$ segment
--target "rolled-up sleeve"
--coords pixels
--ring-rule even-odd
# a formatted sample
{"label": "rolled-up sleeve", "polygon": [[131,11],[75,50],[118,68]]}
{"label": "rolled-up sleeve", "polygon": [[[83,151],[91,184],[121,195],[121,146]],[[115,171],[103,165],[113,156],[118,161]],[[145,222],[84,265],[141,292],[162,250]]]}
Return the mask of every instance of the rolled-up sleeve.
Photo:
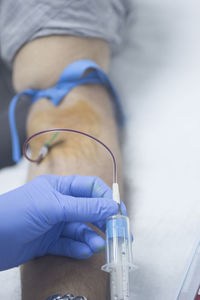
{"label": "rolled-up sleeve", "polygon": [[19,49],[27,42],[39,37],[54,35],[69,35],[93,38],[100,38],[109,42],[113,53],[114,53],[122,41],[124,29],[132,9],[131,0],[58,0],[54,1],[50,0],[26,0],[0,0],[0,37],[1,55],[3,59],[8,65],[12,65],[13,58]]}

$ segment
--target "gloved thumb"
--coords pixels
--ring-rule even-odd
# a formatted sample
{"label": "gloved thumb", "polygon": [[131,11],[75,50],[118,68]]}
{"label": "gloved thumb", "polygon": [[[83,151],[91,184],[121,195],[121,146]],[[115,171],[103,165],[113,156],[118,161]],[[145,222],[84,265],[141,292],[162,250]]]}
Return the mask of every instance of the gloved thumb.
{"label": "gloved thumb", "polygon": [[60,193],[58,193],[59,202],[61,206],[61,212],[60,218],[61,216],[61,221],[68,222],[89,222],[91,223],[100,221],[104,220],[108,217],[117,213],[118,209],[118,205],[117,204],[114,200],[110,199],[102,198],[82,198],[78,197],[66,196]]}

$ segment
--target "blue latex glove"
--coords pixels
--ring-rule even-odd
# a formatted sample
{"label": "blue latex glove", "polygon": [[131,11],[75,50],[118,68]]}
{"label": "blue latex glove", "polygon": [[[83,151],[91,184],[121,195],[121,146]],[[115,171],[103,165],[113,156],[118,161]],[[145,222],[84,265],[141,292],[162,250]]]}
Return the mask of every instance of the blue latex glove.
{"label": "blue latex glove", "polygon": [[104,239],[83,222],[89,222],[94,224],[102,229],[106,218],[117,213],[118,208],[116,203],[112,199],[112,191],[103,181],[96,177],[78,176],[63,176],[45,175],[37,177],[23,186],[17,189],[0,196],[0,270],[4,270],[17,266],[30,260],[36,257],[48,254],[66,256],[76,258],[88,258],[94,253],[98,253],[104,248],[105,244]]}

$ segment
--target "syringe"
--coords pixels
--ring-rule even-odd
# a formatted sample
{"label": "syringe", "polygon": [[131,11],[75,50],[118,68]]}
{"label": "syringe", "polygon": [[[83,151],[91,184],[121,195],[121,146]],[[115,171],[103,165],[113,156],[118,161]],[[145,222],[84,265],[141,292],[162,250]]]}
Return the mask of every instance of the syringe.
{"label": "syringe", "polygon": [[[102,266],[102,270],[110,273],[110,288],[111,300],[130,300],[129,277],[130,271],[134,269],[132,251],[132,241],[129,223],[129,217],[121,215],[121,211],[119,208],[119,213],[116,215],[108,218],[106,224],[106,265]],[[113,199],[120,204],[120,200],[118,187],[117,183],[114,183],[113,192]]]}

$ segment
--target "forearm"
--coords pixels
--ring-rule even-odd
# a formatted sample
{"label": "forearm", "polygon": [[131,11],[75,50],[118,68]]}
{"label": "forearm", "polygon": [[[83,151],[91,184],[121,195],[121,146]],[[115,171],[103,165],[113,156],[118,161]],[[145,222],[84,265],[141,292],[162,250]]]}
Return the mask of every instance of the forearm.
{"label": "forearm", "polygon": [[[102,67],[106,72],[109,68],[109,49],[108,45],[105,41],[98,39],[86,39],[74,37],[62,36],[48,37],[37,39],[29,43],[22,48],[17,55],[14,62],[13,81],[15,87],[18,92],[27,88],[43,89],[52,86],[57,82],[58,78],[65,67],[76,59],[92,59]],[[28,127],[27,125],[28,136],[40,130],[56,127],[69,127],[82,130],[95,135],[113,148],[113,151],[119,152],[117,137],[116,126],[113,114],[113,110],[109,95],[105,87],[101,85],[87,84],[87,85],[74,88],[63,100],[59,106],[55,107],[46,99],[41,99],[31,107],[28,119]],[[66,170],[62,168],[63,164],[59,165],[59,156],[63,155],[71,160],[68,154],[72,155],[78,151],[74,147],[74,141],[84,140],[79,137],[70,135],[71,143],[69,147],[59,147],[55,148],[51,155],[37,168],[37,172],[42,172],[42,168],[46,170],[49,159],[52,163],[52,158],[57,156],[57,164],[51,165],[50,171],[54,173],[58,171],[59,173],[66,174]],[[98,150],[105,159],[106,163],[109,158],[102,149]],[[83,172],[87,173],[89,168],[81,166],[82,171],[77,168],[77,172]],[[89,141],[85,140],[86,144],[95,145]],[[107,176],[112,179],[111,173]],[[75,168],[73,163],[73,169]]]}
{"label": "forearm", "polygon": [[[78,87],[65,97],[60,106],[55,108],[45,99],[39,100],[37,104],[33,106],[28,119],[28,134],[29,136],[38,131],[53,128],[70,128],[88,133],[96,137],[102,141],[112,149],[116,156],[120,174],[120,158],[116,125],[110,100],[106,90],[102,87],[97,85],[86,85],[88,86]],[[65,141],[59,145],[54,147],[52,150],[40,165],[31,165],[31,172],[30,177],[35,176],[35,172],[42,173],[48,170],[52,173],[58,173],[61,175],[72,174],[93,175],[98,176],[105,180],[110,186],[112,182],[112,162],[107,152],[93,141],[85,137],[79,135],[68,133],[63,134],[56,139],[61,139]],[[39,149],[46,140],[45,136],[38,137],[32,145],[33,152],[36,156]]]}
{"label": "forearm", "polygon": [[[28,119],[27,128],[29,136],[34,133],[40,130],[57,127],[71,128],[84,131],[91,134],[105,142],[114,152],[118,163],[120,176],[120,153],[118,143],[117,131],[111,103],[108,92],[103,86],[97,85],[87,85],[75,88],[66,96],[58,107],[54,107],[47,99],[41,99],[32,106]],[[23,299],[36,300],[42,300],[49,295],[58,292],[73,292],[77,294],[82,294],[93,300],[105,299],[106,281],[106,275],[99,269],[104,262],[104,253],[85,261],[78,261],[65,258],[55,257],[45,257],[24,265],[22,275],[23,295]],[[99,40],[99,45],[97,40],[87,42],[83,39],[77,39],[77,47],[73,48],[71,42],[71,37],[62,37],[56,45],[57,37],[50,37],[48,43],[48,55],[45,56],[46,47],[41,46],[44,41],[38,39],[37,45],[32,42],[19,52],[16,58],[14,66],[14,82],[15,88],[19,91],[29,87],[38,89],[45,88],[55,84],[60,74],[65,67],[74,60],[83,58],[92,59],[98,63],[104,70],[108,70],[109,62],[109,50],[106,43]],[[66,134],[66,142],[55,147],[44,160],[40,165],[31,165],[29,173],[29,179],[41,174],[52,174],[69,175],[74,174],[91,175],[95,175],[100,177],[110,185],[112,182],[112,165],[108,154],[101,148],[86,138],[71,134]],[[44,141],[42,137],[31,145],[33,153],[37,147],[37,143],[42,144]],[[72,49],[69,53],[66,49]],[[81,47],[82,41],[85,46]]]}

